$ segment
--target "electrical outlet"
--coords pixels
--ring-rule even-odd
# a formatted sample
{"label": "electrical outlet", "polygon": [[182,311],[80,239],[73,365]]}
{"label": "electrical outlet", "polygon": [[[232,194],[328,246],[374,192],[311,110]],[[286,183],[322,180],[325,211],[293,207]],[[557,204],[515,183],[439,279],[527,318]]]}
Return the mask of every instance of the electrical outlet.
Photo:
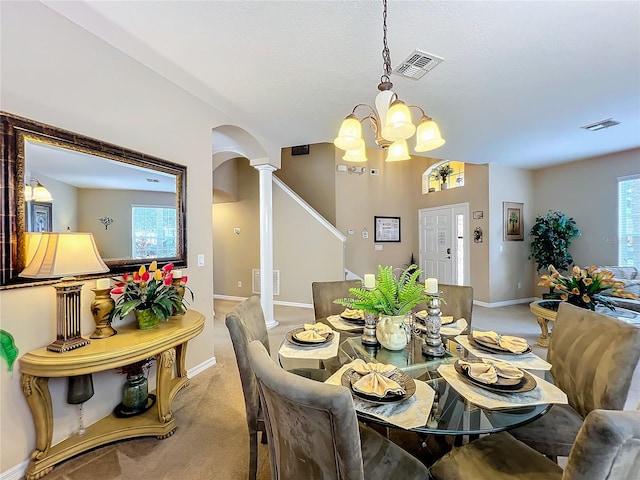
{"label": "electrical outlet", "polygon": [[377,251],[382,251],[384,249],[383,245],[379,244],[375,244],[374,249]]}
{"label": "electrical outlet", "polygon": [[237,287],[240,287],[238,288],[242,287],[242,281],[238,281],[237,283]]}

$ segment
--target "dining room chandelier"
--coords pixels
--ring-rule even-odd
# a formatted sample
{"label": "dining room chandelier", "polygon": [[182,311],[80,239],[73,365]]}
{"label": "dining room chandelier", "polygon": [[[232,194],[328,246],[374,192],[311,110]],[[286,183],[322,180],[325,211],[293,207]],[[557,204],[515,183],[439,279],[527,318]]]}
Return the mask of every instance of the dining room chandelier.
{"label": "dining room chandelier", "polygon": [[[416,138],[415,152],[426,152],[442,146],[445,142],[435,121],[425,113],[421,107],[413,105],[406,105],[392,89],[393,85],[390,80],[391,70],[391,63],[390,54],[387,42],[387,0],[383,0],[383,46],[382,55],[384,63],[384,72],[380,80],[378,87],[379,92],[375,100],[375,108],[367,104],[357,104],[349,115],[343,121],[338,135],[333,142],[335,146],[346,151],[343,160],[353,162],[367,162],[365,143],[362,133],[361,124],[368,120],[375,135],[375,143],[388,153],[384,161],[390,162],[408,160],[410,156],[407,140],[415,134]],[[413,122],[410,109],[416,109],[421,113],[421,117],[416,128]],[[360,109],[364,109],[366,113],[362,118],[358,117],[355,112]]]}

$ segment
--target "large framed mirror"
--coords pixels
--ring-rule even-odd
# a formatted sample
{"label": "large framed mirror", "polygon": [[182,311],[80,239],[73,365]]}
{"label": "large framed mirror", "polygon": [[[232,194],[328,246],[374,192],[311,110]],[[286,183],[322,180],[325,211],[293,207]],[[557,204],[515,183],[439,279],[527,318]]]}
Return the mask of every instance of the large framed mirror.
{"label": "large framed mirror", "polygon": [[2,220],[0,288],[47,283],[18,277],[25,265],[32,231],[61,231],[92,232],[101,256],[114,275],[134,271],[156,259],[160,263],[173,263],[178,267],[186,267],[186,167],[138,152],[10,114],[1,112],[2,182],[0,216]]}

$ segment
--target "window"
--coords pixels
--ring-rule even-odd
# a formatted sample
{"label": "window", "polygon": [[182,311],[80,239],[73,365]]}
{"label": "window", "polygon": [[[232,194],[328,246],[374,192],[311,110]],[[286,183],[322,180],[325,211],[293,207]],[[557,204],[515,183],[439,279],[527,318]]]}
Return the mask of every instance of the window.
{"label": "window", "polygon": [[640,175],[635,175],[631,176],[618,178],[618,264],[623,266],[628,265],[640,266]]}
{"label": "window", "polygon": [[132,233],[133,244],[132,246],[133,258],[153,258],[174,257],[176,254],[176,207],[154,206],[137,206],[132,206]]}
{"label": "window", "polygon": [[[464,186],[464,162],[452,161],[445,161],[437,162],[426,170],[422,175],[422,194],[448,189],[456,188]],[[452,173],[449,173],[446,177],[446,181],[443,182],[441,178],[435,178],[438,168],[447,166],[451,167]]]}

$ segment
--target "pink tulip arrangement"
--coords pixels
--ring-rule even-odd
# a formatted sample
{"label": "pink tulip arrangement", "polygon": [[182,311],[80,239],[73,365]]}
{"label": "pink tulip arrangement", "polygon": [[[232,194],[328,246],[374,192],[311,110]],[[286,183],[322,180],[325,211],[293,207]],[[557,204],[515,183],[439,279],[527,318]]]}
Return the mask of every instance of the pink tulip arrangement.
{"label": "pink tulip arrangement", "polygon": [[[121,295],[116,300],[116,305],[113,312],[113,317],[124,317],[132,311],[151,309],[160,320],[166,320],[173,314],[183,314],[186,310],[186,301],[173,284],[173,269],[174,265],[170,263],[159,269],[156,261],[152,261],[147,271],[144,265],[140,267],[139,271],[132,274],[124,274],[121,281],[116,281],[115,286],[110,293],[114,295]],[[193,299],[193,294],[186,286],[188,276],[183,276],[180,280],[180,285],[190,292]]]}
{"label": "pink tulip arrangement", "polygon": [[542,275],[538,285],[552,288],[555,292],[560,293],[562,300],[580,307],[595,310],[596,305],[600,304],[614,310],[615,304],[611,297],[638,299],[636,295],[624,290],[624,283],[613,279],[614,274],[610,271],[592,266],[581,268],[577,266],[573,267],[571,276],[562,276],[554,266],[550,264],[549,269],[552,275]]}

